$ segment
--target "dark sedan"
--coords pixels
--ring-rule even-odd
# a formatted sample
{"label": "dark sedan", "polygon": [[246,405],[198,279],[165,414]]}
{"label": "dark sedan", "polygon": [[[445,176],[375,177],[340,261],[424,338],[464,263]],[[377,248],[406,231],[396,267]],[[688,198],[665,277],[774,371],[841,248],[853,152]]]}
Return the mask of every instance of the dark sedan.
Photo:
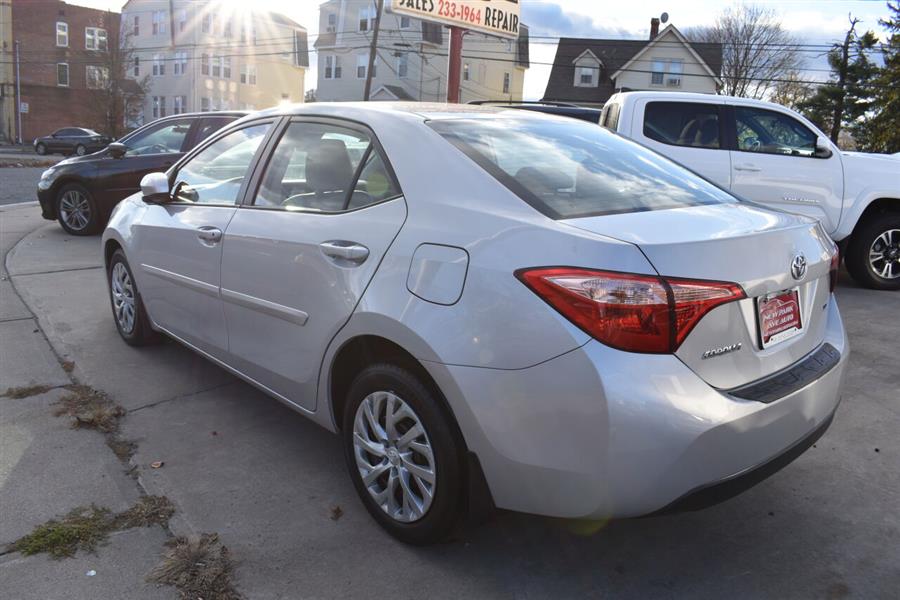
{"label": "dark sedan", "polygon": [[222,127],[247,113],[235,111],[228,112],[181,114],[156,120],[138,129],[94,154],[69,158],[42,172],[37,191],[43,217],[49,220],[58,220],[63,229],[74,235],[88,235],[98,233],[106,223],[113,208],[119,201],[138,191],[140,181],[147,173],[165,171],[182,157],[185,152]]}
{"label": "dark sedan", "polygon": [[62,128],[47,136],[39,137],[34,140],[34,147],[37,154],[42,155],[55,153],[74,154],[81,156],[95,152],[104,148],[113,140],[90,129],[75,127]]}

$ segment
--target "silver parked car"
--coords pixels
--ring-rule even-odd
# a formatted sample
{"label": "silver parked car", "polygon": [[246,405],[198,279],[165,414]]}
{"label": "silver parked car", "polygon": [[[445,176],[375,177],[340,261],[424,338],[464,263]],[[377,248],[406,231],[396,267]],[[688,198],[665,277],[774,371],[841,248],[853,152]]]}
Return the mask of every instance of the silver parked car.
{"label": "silver parked car", "polygon": [[821,227],[809,219],[743,202],[659,155],[590,123],[524,111],[455,105],[319,103],[258,112],[219,132],[167,171],[145,177],[141,192],[120,203],[102,237],[115,324],[127,344],[145,344],[165,333],[343,437],[351,477],[367,510],[388,532],[409,543],[427,543],[444,538],[465,511],[485,505],[564,518],[608,518],[696,508],[729,497],[791,461],[824,433],[836,410],[849,347],[835,298],[837,250]]}

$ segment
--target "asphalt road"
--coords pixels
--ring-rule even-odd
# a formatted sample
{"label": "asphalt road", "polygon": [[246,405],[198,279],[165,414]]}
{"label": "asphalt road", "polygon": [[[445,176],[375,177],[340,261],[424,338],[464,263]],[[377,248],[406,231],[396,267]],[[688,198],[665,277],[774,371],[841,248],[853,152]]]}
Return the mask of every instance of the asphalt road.
{"label": "asphalt road", "polygon": [[37,184],[41,174],[46,168],[9,167],[0,169],[0,205],[6,205],[37,200],[36,192]]}
{"label": "asphalt road", "polygon": [[[0,399],[0,421],[0,506],[14,506],[0,522],[0,545],[79,504],[128,505],[136,491],[167,496],[178,510],[170,523],[173,534],[215,532],[235,556],[237,588],[248,598],[717,598],[896,598],[900,574],[900,376],[897,369],[900,341],[900,294],[859,289],[843,272],[837,294],[852,348],[843,401],[831,428],[815,446],[782,471],[734,499],[700,512],[608,523],[571,522],[503,512],[484,525],[466,528],[456,540],[433,548],[410,548],[391,539],[377,527],[360,503],[348,477],[337,438],[175,343],[139,349],[122,344],[111,320],[97,238],[70,238],[57,226],[32,218],[7,260],[12,282],[24,301],[19,310],[36,314],[38,327],[28,316],[0,319],[0,376],[8,381],[49,360],[43,376],[52,384],[61,372],[52,353],[40,346],[44,333],[59,361],[72,361],[72,377],[107,393],[127,410],[122,433],[138,445],[133,461],[137,482],[126,479],[104,445],[88,443],[96,433],[55,429],[50,409],[37,404],[23,417],[28,400]],[[0,588],[15,598],[155,597],[160,590],[146,588],[141,577],[154,566],[162,542],[158,531],[131,530],[92,557],[79,554],[72,564],[10,554],[0,557]],[[95,568],[108,579],[84,577],[85,567]],[[13,222],[9,212],[0,215],[0,227]],[[18,239],[6,233],[4,245]]]}

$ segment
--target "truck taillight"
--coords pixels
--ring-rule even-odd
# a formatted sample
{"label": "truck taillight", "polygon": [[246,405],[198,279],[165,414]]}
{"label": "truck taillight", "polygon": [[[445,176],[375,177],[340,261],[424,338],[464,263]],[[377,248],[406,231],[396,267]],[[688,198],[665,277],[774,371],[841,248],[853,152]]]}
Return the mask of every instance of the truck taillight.
{"label": "truck taillight", "polygon": [[673,278],[565,267],[522,269],[515,275],[546,302],[580,328],[602,343],[622,350],[646,353],[671,353],[675,351],[702,317],[717,306],[747,297],[742,288],[734,283]]}

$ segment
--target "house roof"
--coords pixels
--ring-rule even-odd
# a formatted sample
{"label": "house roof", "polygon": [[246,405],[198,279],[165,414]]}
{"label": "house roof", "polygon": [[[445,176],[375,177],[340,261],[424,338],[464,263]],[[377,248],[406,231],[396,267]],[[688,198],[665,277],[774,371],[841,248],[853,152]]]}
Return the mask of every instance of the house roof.
{"label": "house roof", "polygon": [[[617,90],[611,75],[619,71],[651,43],[651,40],[638,40],[571,38],[560,39],[548,82],[543,99],[591,103],[602,103]],[[578,87],[574,85],[575,68],[574,61],[588,50],[598,58],[603,64],[602,76],[597,87]],[[717,78],[720,73],[722,64],[722,44],[712,43],[695,43],[686,42]]]}
{"label": "house roof", "polygon": [[[711,68],[704,57],[703,57],[674,25],[669,25],[652,40],[651,40],[628,61],[610,77],[615,80],[621,72],[627,69],[636,61],[647,52],[657,45],[664,36],[668,33],[672,33],[689,51],[698,63],[709,75],[715,79],[717,84],[721,85],[719,74],[721,70],[721,44],[710,44],[719,48],[718,56],[719,68],[715,71]],[[714,61],[716,57],[711,57]]]}
{"label": "house roof", "polygon": [[412,101],[417,99],[412,96],[402,87],[397,85],[383,84],[370,95],[375,96],[379,91],[384,90],[393,96],[397,100],[407,100]]}

